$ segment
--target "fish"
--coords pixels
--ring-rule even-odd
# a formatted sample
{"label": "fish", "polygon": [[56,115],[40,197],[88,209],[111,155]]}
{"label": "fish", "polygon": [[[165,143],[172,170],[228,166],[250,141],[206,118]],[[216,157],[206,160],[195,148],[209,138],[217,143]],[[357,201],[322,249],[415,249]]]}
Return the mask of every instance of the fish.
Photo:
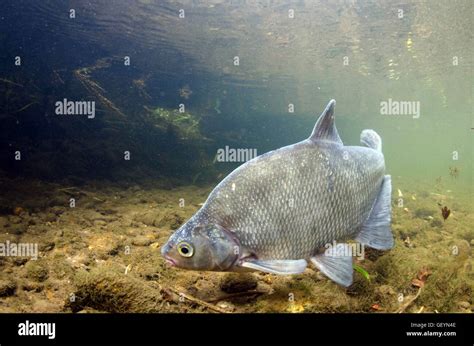
{"label": "fish", "polygon": [[386,175],[381,137],[373,130],[366,129],[361,132],[360,139],[362,146],[344,146],[335,125],[335,100],[331,100],[317,121],[309,138],[297,143],[268,152],[242,164],[223,179],[212,191],[204,204],[192,217],[173,233],[161,249],[161,254],[169,265],[186,270],[234,272],[257,271],[281,275],[302,274],[310,262],[333,282],[345,287],[353,283],[353,244],[346,242],[352,239],[361,244],[380,250],[390,250],[394,244],[391,228],[391,175]]}

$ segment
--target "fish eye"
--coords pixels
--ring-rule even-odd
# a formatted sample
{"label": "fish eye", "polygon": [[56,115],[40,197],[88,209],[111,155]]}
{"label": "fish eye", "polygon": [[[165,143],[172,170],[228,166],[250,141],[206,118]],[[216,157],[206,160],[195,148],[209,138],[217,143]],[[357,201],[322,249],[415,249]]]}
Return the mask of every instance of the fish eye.
{"label": "fish eye", "polygon": [[180,242],[177,246],[178,253],[182,256],[185,257],[192,257],[194,253],[194,249],[193,248],[189,243],[185,242]]}

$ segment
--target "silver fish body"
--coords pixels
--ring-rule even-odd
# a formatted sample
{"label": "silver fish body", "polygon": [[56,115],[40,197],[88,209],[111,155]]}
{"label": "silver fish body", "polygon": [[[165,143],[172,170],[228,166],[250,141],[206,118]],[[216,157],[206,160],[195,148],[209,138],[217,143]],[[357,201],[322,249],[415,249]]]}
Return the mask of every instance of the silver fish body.
{"label": "silver fish body", "polygon": [[333,241],[344,239],[356,234],[362,224],[367,218],[377,195],[384,177],[384,160],[382,154],[369,148],[357,147],[345,147],[336,143],[321,144],[307,140],[298,144],[282,148],[251,160],[236,170],[220,183],[213,191],[197,217],[205,217],[231,231],[248,251],[257,254],[259,259],[293,259],[310,258],[316,250]]}
{"label": "silver fish body", "polygon": [[[393,244],[390,228],[390,177],[385,175],[385,166],[380,137],[373,130],[363,130],[360,141],[367,146],[343,146],[334,124],[334,102],[332,99],[317,122],[310,138],[298,143],[269,152],[243,164],[226,177],[211,193],[202,208],[170,238],[169,242],[163,247],[162,252],[169,262],[179,267],[202,270],[236,270],[249,269],[281,274],[291,274],[303,271],[307,264],[306,260],[310,260],[322,271],[339,284],[347,286],[352,282],[352,262],[350,251],[343,256],[326,256],[320,251],[329,244],[355,238],[362,243],[380,249],[390,249]],[[189,247],[194,254],[186,261],[177,246]],[[196,241],[201,244],[201,249],[195,246]],[[192,259],[195,252],[200,258]],[[206,247],[206,254],[202,253],[202,247]]]}

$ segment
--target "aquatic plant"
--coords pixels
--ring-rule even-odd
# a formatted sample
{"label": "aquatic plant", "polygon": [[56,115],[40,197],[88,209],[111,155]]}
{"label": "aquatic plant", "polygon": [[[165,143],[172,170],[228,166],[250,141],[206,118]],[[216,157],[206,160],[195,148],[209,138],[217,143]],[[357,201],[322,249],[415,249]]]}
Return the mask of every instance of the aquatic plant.
{"label": "aquatic plant", "polygon": [[206,138],[199,132],[199,118],[188,112],[181,112],[176,109],[168,109],[159,107],[152,109],[145,107],[149,112],[153,125],[166,131],[171,127],[176,133],[180,139],[191,140],[203,140]]}
{"label": "aquatic plant", "polygon": [[451,177],[455,179],[458,178],[460,171],[458,167],[449,167],[449,172]]}
{"label": "aquatic plant", "polygon": [[370,282],[370,276],[368,272],[363,268],[360,266],[356,264],[353,264],[353,266],[354,270],[360,273],[366,280]]}
{"label": "aquatic plant", "polygon": [[423,219],[427,218],[435,214],[435,210],[423,206],[415,210],[414,215],[415,217]]}
{"label": "aquatic plant", "polygon": [[104,94],[107,92],[99,85],[100,84],[91,77],[91,73],[97,70],[111,67],[112,61],[117,58],[111,57],[106,57],[100,59],[96,61],[94,65],[85,67],[79,68],[73,71],[74,76],[77,78],[87,91],[93,95],[106,107],[115,113],[124,118],[127,116],[108,98]]}

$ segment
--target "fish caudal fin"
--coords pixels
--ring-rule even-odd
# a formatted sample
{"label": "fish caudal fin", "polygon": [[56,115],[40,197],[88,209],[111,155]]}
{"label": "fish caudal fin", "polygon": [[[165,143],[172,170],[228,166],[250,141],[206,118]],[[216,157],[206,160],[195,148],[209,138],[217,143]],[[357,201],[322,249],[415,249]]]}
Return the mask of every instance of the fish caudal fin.
{"label": "fish caudal fin", "polygon": [[302,259],[300,260],[250,260],[246,261],[241,264],[242,267],[257,270],[268,273],[283,275],[299,274],[303,272],[306,268],[307,264],[306,260]]}
{"label": "fish caudal fin", "polygon": [[324,274],[333,281],[342,286],[347,287],[351,285],[353,281],[353,272],[352,247],[344,243],[339,243],[336,247],[331,249],[332,251],[328,252],[328,250],[324,253],[311,257],[311,262]]}
{"label": "fish caudal fin", "polygon": [[391,230],[391,179],[390,175],[385,175],[379,194],[368,218],[363,225],[361,231],[355,238],[358,242],[378,250],[387,250],[392,248],[394,244],[393,236]]}
{"label": "fish caudal fin", "polygon": [[382,141],[380,136],[373,130],[369,129],[366,129],[361,132],[360,138],[361,144],[378,151],[381,152],[382,150]]}
{"label": "fish caudal fin", "polygon": [[311,135],[309,138],[312,141],[323,141],[334,142],[339,144],[343,144],[340,138],[337,130],[335,126],[335,121],[334,110],[336,102],[334,99],[331,99],[325,109],[318,119],[315,125]]}

